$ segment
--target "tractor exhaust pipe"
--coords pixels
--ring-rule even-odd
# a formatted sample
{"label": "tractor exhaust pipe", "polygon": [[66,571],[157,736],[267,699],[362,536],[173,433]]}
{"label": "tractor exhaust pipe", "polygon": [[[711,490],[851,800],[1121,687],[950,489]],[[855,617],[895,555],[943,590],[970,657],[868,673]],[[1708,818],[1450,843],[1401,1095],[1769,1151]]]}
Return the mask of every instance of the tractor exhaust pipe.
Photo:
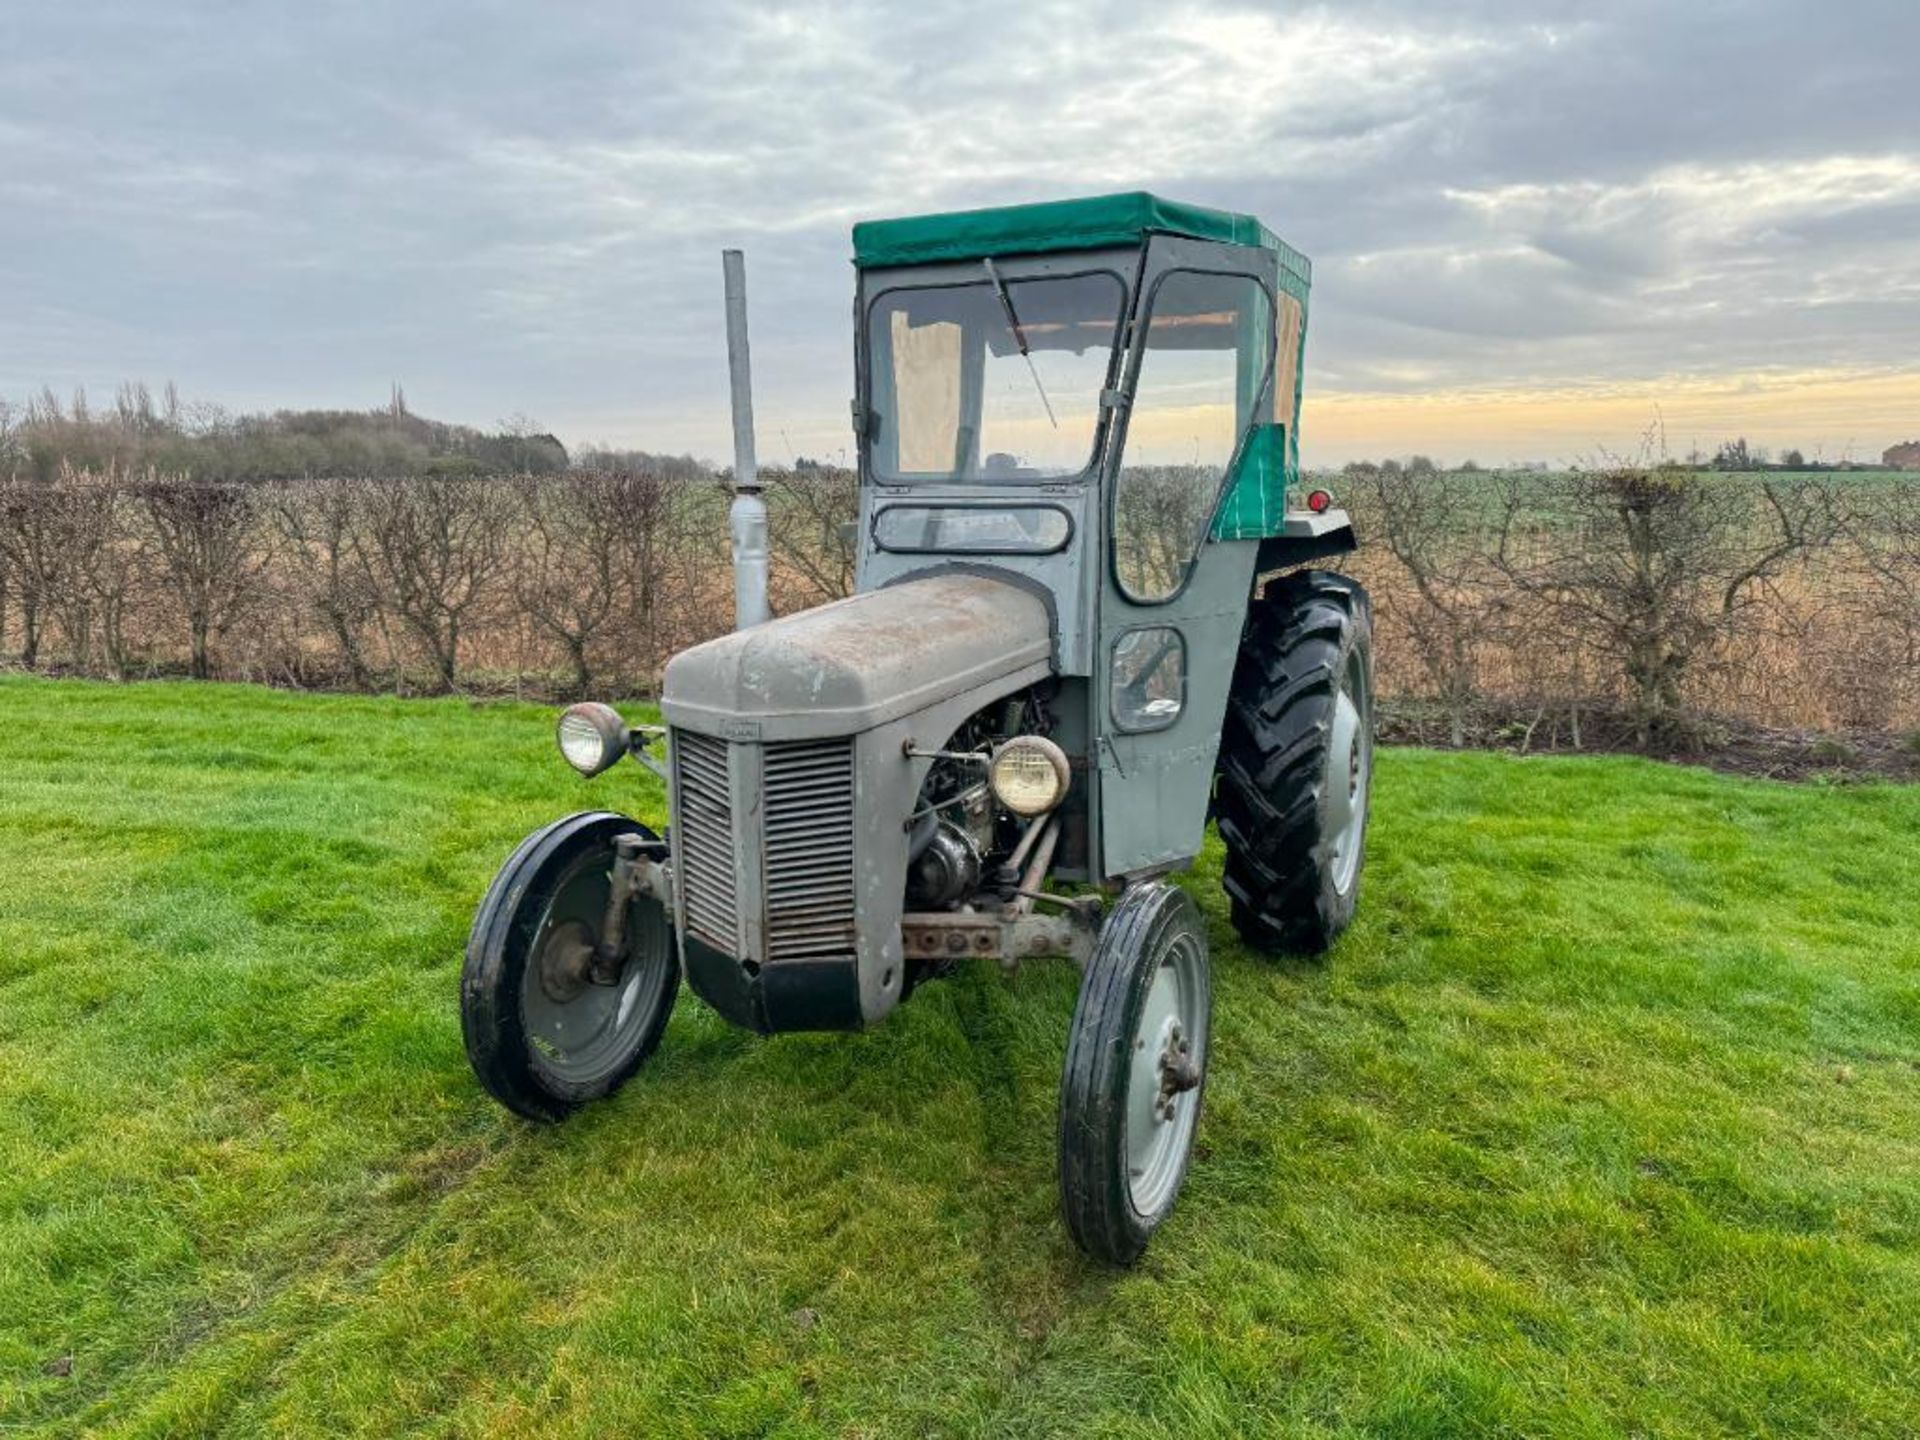
{"label": "tractor exhaust pipe", "polygon": [[770,620],[768,595],[768,520],[755,458],[743,251],[736,249],[722,250],[734,448],[734,497],[728,514],[735,576],[736,631]]}

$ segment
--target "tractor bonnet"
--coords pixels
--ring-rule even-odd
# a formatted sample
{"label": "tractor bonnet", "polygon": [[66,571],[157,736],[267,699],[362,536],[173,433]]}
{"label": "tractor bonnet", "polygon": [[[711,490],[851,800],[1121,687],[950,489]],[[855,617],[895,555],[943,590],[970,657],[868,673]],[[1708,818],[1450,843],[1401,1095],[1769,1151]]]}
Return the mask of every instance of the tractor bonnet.
{"label": "tractor bonnet", "polygon": [[852,597],[706,642],[674,656],[667,666],[661,707],[670,724],[720,734],[749,725],[754,739],[858,734],[1026,668],[1044,670],[1053,650],[1048,608],[1035,593],[1010,582],[960,572],[918,579]]}

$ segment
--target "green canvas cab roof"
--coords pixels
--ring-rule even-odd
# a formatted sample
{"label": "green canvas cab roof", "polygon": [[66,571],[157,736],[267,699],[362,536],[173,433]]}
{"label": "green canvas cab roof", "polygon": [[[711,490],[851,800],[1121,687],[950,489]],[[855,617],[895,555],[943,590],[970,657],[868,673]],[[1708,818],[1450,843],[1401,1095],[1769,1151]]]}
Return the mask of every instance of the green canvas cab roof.
{"label": "green canvas cab roof", "polygon": [[1137,192],[861,222],[853,226],[854,264],[862,269],[1023,254],[1140,245],[1150,234],[1163,233],[1269,250],[1279,256],[1282,271],[1303,290],[1311,276],[1307,258],[1283,242],[1253,216],[1161,199],[1147,192]]}

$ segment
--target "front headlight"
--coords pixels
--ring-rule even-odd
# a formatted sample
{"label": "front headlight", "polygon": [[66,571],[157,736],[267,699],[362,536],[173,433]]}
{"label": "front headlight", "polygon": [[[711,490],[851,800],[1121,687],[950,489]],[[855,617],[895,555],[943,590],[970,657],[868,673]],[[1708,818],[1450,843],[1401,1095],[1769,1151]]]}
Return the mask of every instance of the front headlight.
{"label": "front headlight", "polygon": [[1007,809],[1023,817],[1037,816],[1053,809],[1066,797],[1070,782],[1069,758],[1058,744],[1040,735],[1021,735],[1007,741],[995,751],[989,764],[989,781],[994,794]]}
{"label": "front headlight", "polygon": [[595,701],[571,705],[558,717],[557,742],[564,759],[585,777],[592,777],[608,769],[628,752],[630,743],[628,726],[612,707]]}

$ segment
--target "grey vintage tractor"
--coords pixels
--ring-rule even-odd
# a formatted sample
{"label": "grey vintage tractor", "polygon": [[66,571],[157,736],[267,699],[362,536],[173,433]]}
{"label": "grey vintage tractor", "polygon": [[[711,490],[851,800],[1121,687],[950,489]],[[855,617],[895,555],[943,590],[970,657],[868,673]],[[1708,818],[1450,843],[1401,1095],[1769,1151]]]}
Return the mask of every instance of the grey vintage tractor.
{"label": "grey vintage tractor", "polygon": [[558,721],[562,755],[589,777],[632,755],[667,779],[671,824],[664,836],[612,811],[575,814],[531,835],[504,864],[476,915],[461,983],[465,1044],[482,1084],[515,1113],[548,1122],[615,1090],[660,1040],[681,980],[731,1022],[761,1033],[865,1027],[962,962],[1071,957],[1083,970],[1059,1098],[1059,1189],[1068,1229],[1091,1255],[1131,1263],[1170,1210],[1186,1172],[1209,1059],[1211,997],[1207,924],[1189,893],[1173,883],[1217,820],[1233,927],[1259,952],[1324,950],[1353,916],[1367,823],[1371,750],[1370,604],[1357,583],[1309,564],[1354,548],[1351,526],[1322,491],[1300,496],[1296,429],[1309,276],[1307,261],[1250,217],[1130,194],[866,223],[855,226],[859,593],[687,649],[666,666],[661,727],[630,727],[606,705],[574,705]]}

